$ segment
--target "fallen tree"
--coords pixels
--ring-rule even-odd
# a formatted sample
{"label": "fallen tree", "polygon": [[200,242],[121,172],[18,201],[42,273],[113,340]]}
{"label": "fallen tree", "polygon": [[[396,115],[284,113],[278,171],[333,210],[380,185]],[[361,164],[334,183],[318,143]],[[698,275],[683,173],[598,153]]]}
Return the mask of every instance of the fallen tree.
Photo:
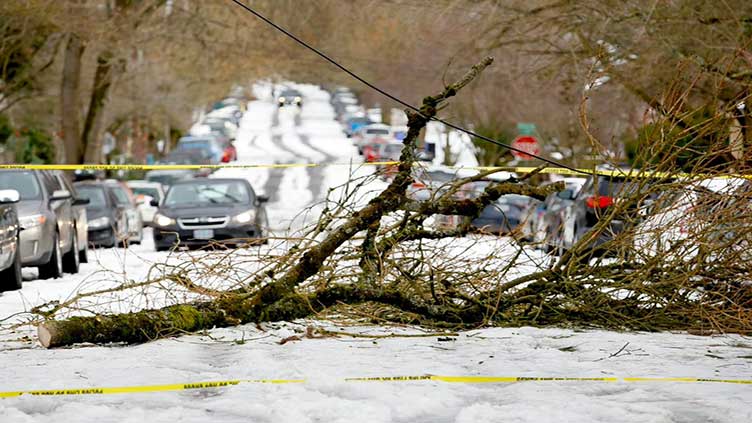
{"label": "fallen tree", "polygon": [[[531,186],[525,178],[488,183],[481,193],[470,199],[457,195],[465,186],[486,178],[494,170],[454,180],[433,191],[429,199],[417,201],[407,191],[416,176],[416,148],[419,133],[442,106],[493,62],[489,57],[472,68],[464,77],[435,95],[424,98],[419,112],[408,110],[408,129],[396,174],[387,187],[360,207],[354,199],[367,182],[343,189],[340,200],[326,204],[318,222],[279,255],[242,256],[244,250],[219,251],[198,261],[175,265],[161,264],[161,276],[153,279],[153,286],[167,281],[195,295],[195,300],[172,304],[162,308],[122,313],[107,313],[59,318],[61,310],[74,308],[71,301],[35,310],[46,319],[38,325],[39,341],[47,348],[86,342],[101,343],[116,342],[135,343],[213,328],[255,322],[290,320],[311,316],[338,305],[382,304],[402,314],[399,320],[434,327],[468,328],[486,325],[563,325],[648,330],[682,329],[686,330],[751,332],[752,324],[746,262],[739,256],[709,262],[708,257],[722,257],[705,252],[688,262],[685,257],[673,258],[664,253],[640,257],[632,242],[633,230],[615,235],[597,250],[611,253],[595,255],[590,236],[582,238],[557,259],[520,246],[512,240],[471,235],[470,221],[504,194],[520,194],[540,199],[561,190],[563,185]],[[613,207],[593,229],[592,237],[608,230],[608,223],[616,217],[631,229],[639,220],[634,210],[649,194],[669,189],[675,182],[669,179],[649,182]],[[438,228],[428,222],[440,215],[459,215],[463,221],[454,228]],[[232,288],[216,289],[205,285],[206,275],[236,281]],[[247,275],[239,271],[244,267],[255,269]],[[620,259],[609,261],[603,257],[622,255]],[[738,217],[738,209],[726,212]]]}

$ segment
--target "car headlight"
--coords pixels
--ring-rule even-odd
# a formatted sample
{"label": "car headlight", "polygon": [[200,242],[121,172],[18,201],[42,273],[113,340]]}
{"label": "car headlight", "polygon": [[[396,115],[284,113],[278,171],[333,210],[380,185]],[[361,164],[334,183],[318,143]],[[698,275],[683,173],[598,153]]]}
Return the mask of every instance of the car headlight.
{"label": "car headlight", "polygon": [[286,101],[285,98],[286,97],[279,97],[278,100],[279,103],[284,103]]}
{"label": "car headlight", "polygon": [[174,219],[168,217],[158,213],[154,215],[154,223],[155,223],[159,226],[169,226],[174,224],[175,223]]}
{"label": "car headlight", "polygon": [[41,214],[37,214],[35,215],[25,216],[19,218],[19,224],[24,228],[30,228],[39,226],[43,225],[46,221],[46,216]]}
{"label": "car headlight", "polygon": [[253,221],[255,218],[255,211],[253,210],[249,210],[249,211],[241,213],[237,215],[233,218],[236,223],[244,224]]}
{"label": "car headlight", "polygon": [[297,95],[294,99],[295,103],[299,103],[302,102],[302,98],[298,96]]}
{"label": "car headlight", "polygon": [[96,229],[106,227],[110,225],[110,220],[107,216],[103,217],[92,219],[88,221],[88,226],[93,229]]}

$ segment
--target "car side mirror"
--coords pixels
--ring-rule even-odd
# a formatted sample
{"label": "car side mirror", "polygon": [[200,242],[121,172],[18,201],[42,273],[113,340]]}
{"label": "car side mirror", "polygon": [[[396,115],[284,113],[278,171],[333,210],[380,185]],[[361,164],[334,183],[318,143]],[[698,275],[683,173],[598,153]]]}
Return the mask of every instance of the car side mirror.
{"label": "car side mirror", "polygon": [[90,203],[90,199],[88,198],[84,198],[78,197],[80,198],[74,198],[73,205],[76,206],[87,205]]}
{"label": "car side mirror", "polygon": [[66,190],[55,190],[52,194],[50,198],[50,201],[54,201],[65,200],[71,198],[72,196],[70,192]]}
{"label": "car side mirror", "polygon": [[20,199],[20,195],[18,191],[10,189],[5,190],[0,190],[0,204],[6,204],[17,203]]}
{"label": "car side mirror", "polygon": [[269,197],[265,195],[258,195],[257,197],[257,201],[260,203],[265,203],[269,201]]}
{"label": "car side mirror", "polygon": [[153,207],[159,207],[159,201],[155,199],[153,199],[148,203]]}

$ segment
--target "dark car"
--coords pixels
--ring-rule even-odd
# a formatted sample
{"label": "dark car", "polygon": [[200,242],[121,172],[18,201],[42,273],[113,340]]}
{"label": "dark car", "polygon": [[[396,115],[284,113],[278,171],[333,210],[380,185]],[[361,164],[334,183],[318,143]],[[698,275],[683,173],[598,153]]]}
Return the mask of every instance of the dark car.
{"label": "dark car", "polygon": [[77,207],[86,204],[85,199],[75,198],[76,193],[70,191],[70,187],[63,184],[55,172],[24,170],[0,170],[0,189],[15,189],[20,195],[20,200],[16,206],[22,228],[20,239],[22,266],[38,267],[40,279],[59,278],[63,272],[77,273],[81,257],[82,241],[85,248],[85,240],[79,239],[78,231],[79,213]]}
{"label": "dark car", "polygon": [[192,163],[195,164],[216,164],[220,163],[225,149],[225,142],[214,135],[210,134],[205,136],[189,136],[180,138],[177,145],[176,149],[171,153],[176,155],[185,152],[200,152],[202,157],[206,157],[207,163]]}
{"label": "dark car", "polygon": [[86,209],[88,221],[88,238],[90,243],[96,246],[113,247],[127,236],[128,226],[126,210],[118,205],[117,199],[112,191],[107,187],[107,183],[100,181],[82,181],[74,184],[80,196],[89,200]]}
{"label": "dark car", "polygon": [[[599,175],[594,177],[589,177],[578,193],[572,197],[572,202],[565,208],[560,228],[550,228],[554,233],[553,237],[555,245],[559,250],[569,249],[578,242],[595,227],[602,218],[608,216],[609,220],[607,225],[601,231],[587,235],[591,240],[588,247],[596,248],[613,239],[614,235],[624,231],[626,223],[633,222],[637,216],[638,204],[645,200],[639,195],[640,181],[634,178],[627,178],[616,175]],[[616,204],[627,201],[624,206],[619,208],[619,215],[611,215],[611,210]]]}
{"label": "dark car", "polygon": [[285,89],[278,95],[278,99],[277,99],[279,107],[287,105],[295,105],[299,107],[302,106],[302,102],[303,98],[302,94],[298,91],[294,89]]}
{"label": "dark car", "polygon": [[18,289],[22,288],[20,241],[19,233],[20,227],[16,211],[15,204],[20,200],[20,196],[18,192],[14,190],[0,190],[0,291],[5,291]]}
{"label": "dark car", "polygon": [[261,242],[265,241],[268,220],[264,204],[268,199],[264,196],[257,196],[249,183],[244,179],[198,179],[187,181],[181,181],[172,185],[161,204],[153,202],[160,207],[154,218],[154,240],[157,251],[163,251],[178,246],[192,247],[205,245],[215,241],[227,241],[231,244],[249,243],[248,239],[257,239]]}
{"label": "dark car", "polygon": [[545,250],[555,247],[557,242],[557,236],[561,231],[567,210],[574,200],[585,181],[583,178],[565,178],[563,182],[565,183],[565,189],[561,191],[549,194],[542,203],[538,204],[531,217],[531,224],[527,234],[528,238],[537,246]]}
{"label": "dark car", "polygon": [[529,211],[538,201],[528,196],[513,194],[507,194],[500,197],[493,203],[486,206],[478,217],[472,220],[472,226],[484,233],[503,234],[510,234],[518,228],[529,216]]}

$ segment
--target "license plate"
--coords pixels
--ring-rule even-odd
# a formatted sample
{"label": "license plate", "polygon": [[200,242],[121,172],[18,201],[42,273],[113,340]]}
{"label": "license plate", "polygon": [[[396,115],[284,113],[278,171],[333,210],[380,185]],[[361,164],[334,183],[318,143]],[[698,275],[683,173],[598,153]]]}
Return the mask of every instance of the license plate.
{"label": "license plate", "polygon": [[205,229],[203,230],[194,230],[194,238],[197,239],[205,240],[212,239],[214,236],[214,231],[210,229]]}

